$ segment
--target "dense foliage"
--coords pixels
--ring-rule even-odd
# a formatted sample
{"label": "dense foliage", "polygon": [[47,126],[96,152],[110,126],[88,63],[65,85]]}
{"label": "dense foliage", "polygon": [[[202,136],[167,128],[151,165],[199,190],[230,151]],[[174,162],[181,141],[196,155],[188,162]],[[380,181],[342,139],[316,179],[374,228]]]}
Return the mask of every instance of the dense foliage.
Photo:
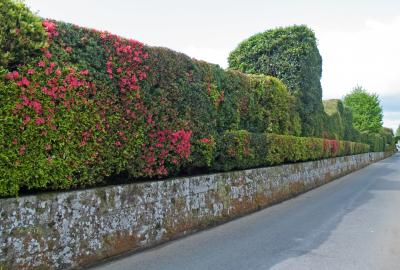
{"label": "dense foliage", "polygon": [[388,151],[395,148],[395,144],[397,143],[395,139],[395,136],[392,129],[390,128],[383,127],[380,131],[379,133],[382,138],[383,138],[385,147],[385,150]]}
{"label": "dense foliage", "polygon": [[246,73],[270,75],[281,79],[288,88],[290,92],[294,94],[298,101],[297,108],[301,118],[302,131],[303,135],[310,136],[321,136],[323,129],[323,121],[322,90],[320,82],[322,71],[322,60],[317,45],[315,36],[312,30],[305,26],[301,25],[275,29],[257,34],[242,42],[239,45],[229,56],[229,67]]}
{"label": "dense foliage", "polygon": [[[185,55],[163,48],[148,47],[137,41],[98,31],[60,22],[39,19],[19,2],[2,0],[2,19],[10,17],[0,34],[18,32],[23,38],[4,39],[1,44],[2,58],[0,65],[0,196],[15,195],[22,189],[66,189],[93,185],[122,173],[131,179],[163,177],[184,173],[248,168],[284,162],[291,162],[364,152],[369,151],[369,146],[335,140],[297,137],[304,129],[304,120],[299,113],[298,93],[292,94],[278,78],[262,75],[247,75],[237,71],[225,71],[218,66],[194,60]],[[326,137],[340,139],[346,136],[346,131],[335,131],[336,120],[332,120],[332,127]],[[385,143],[366,136],[364,140],[372,145],[375,151],[383,151]],[[340,111],[341,121],[351,123],[347,118],[345,111]],[[310,116],[308,127],[321,124]],[[28,29],[18,31],[22,26]]]}
{"label": "dense foliage", "polygon": [[42,26],[42,20],[30,12],[30,11],[22,2],[18,1],[1,0],[0,5],[0,66],[12,69],[20,64],[24,64],[29,57],[41,54],[40,53],[40,49],[46,47],[46,34]]}
{"label": "dense foliage", "polygon": [[325,129],[323,133],[324,137],[347,140],[350,141],[360,141],[360,132],[354,128],[353,121],[353,116],[351,108],[344,106],[342,101],[337,99],[330,100],[323,100],[324,109],[326,114],[324,124]]}
{"label": "dense foliage", "polygon": [[59,22],[43,20],[40,28],[46,35],[46,41],[37,54],[24,57],[17,67],[2,63],[0,95],[0,112],[2,121],[0,157],[1,169],[0,195],[16,194],[19,189],[63,189],[94,184],[109,176],[125,172],[132,178],[145,177],[162,177],[197,168],[210,168],[216,156],[217,143],[225,130],[249,129],[254,132],[272,132],[284,134],[299,134],[299,118],[294,109],[294,99],[280,80],[265,76],[249,76],[233,71],[227,72],[215,65],[193,60],[186,56],[167,49],[146,47],[138,41],[125,39],[114,35]]}
{"label": "dense foliage", "polygon": [[382,123],[383,115],[378,95],[368,93],[366,90],[359,86],[358,86],[353,89],[353,91],[345,96],[343,100],[344,104],[352,109],[354,121],[354,125],[358,130],[362,132],[366,132],[379,133],[382,127]]}

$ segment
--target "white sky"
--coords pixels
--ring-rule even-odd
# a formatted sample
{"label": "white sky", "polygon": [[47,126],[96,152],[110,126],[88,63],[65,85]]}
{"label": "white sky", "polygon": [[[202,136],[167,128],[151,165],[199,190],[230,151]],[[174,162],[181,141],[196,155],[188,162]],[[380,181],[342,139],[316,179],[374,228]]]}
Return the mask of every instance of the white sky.
{"label": "white sky", "polygon": [[115,0],[111,1],[101,0],[26,0],[27,5],[41,16],[107,31],[138,40],[149,45],[167,47],[187,54],[192,57],[214,63],[227,68],[227,57],[240,41],[254,34],[271,28],[296,24],[306,24],[314,30],[319,41],[319,47],[323,60],[323,75],[322,82],[324,99],[340,98],[358,84],[363,86],[370,91],[379,94],[384,110],[384,125],[396,129],[400,122],[400,0],[394,0],[265,0],[195,0],[171,0],[167,1],[143,0]]}

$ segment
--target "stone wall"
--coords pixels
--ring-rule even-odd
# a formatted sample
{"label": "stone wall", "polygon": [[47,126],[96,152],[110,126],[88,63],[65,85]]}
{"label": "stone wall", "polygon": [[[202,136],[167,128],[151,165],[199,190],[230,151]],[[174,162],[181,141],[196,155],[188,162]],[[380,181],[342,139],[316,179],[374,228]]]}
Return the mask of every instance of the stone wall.
{"label": "stone wall", "polygon": [[0,269],[55,269],[74,268],[87,265],[102,259],[128,251],[143,249],[169,240],[234,218],[284,200],[318,186],[385,157],[384,153],[369,153],[358,155],[272,167],[173,179],[169,180],[105,187],[61,193],[47,193],[17,198],[0,199]]}

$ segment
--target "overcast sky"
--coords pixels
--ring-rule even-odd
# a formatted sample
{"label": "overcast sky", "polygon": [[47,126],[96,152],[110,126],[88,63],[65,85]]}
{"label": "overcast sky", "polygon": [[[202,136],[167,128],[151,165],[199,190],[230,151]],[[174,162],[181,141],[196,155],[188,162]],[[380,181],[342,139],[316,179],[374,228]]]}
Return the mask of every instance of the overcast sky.
{"label": "overcast sky", "polygon": [[181,0],[158,1],[152,0],[67,0],[26,0],[27,5],[43,17],[55,19],[101,30],[105,30],[127,37],[136,39],[149,45],[167,47],[187,54],[192,57],[218,64],[223,67],[227,67],[227,57],[240,41],[254,34],[271,28],[296,24],[306,24],[314,30],[318,39],[319,47],[323,60],[323,75],[322,82],[324,99],[341,98],[358,84],[370,91],[379,94],[384,110],[384,125],[396,129],[400,122],[400,0],[390,0],[275,0],[229,0],[203,0],[199,1]]}

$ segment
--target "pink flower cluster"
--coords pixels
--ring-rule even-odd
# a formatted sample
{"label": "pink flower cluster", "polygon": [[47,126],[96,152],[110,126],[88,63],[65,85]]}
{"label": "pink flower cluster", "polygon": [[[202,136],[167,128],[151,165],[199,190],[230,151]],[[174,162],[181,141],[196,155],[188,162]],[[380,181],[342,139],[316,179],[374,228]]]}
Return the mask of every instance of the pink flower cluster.
{"label": "pink flower cluster", "polygon": [[160,176],[168,174],[167,163],[170,163],[176,166],[183,160],[187,160],[191,153],[191,147],[190,140],[192,135],[192,131],[179,130],[175,132],[168,130],[161,130],[161,131],[150,133],[149,137],[153,144],[143,149],[144,154],[143,159],[145,160],[146,164],[144,171],[148,176],[160,175]]}
{"label": "pink flower cluster", "polygon": [[207,138],[203,138],[199,140],[199,142],[207,144],[212,144],[213,143],[211,139]]}
{"label": "pink flower cluster", "polygon": [[55,23],[52,22],[48,20],[44,20],[42,23],[43,27],[44,27],[46,32],[47,32],[48,36],[50,39],[54,37],[59,35],[59,33],[57,31]]}
{"label": "pink flower cluster", "polygon": [[[53,117],[62,106],[68,110],[76,103],[78,98],[85,101],[85,97],[89,92],[92,93],[95,91],[92,83],[81,77],[89,74],[89,70],[83,70],[78,73],[75,69],[67,67],[63,73],[56,62],[51,61],[52,56],[47,49],[43,49],[43,58],[37,62],[35,66],[24,71],[15,71],[8,73],[5,77],[10,80],[14,81],[21,91],[20,97],[20,101],[16,103],[14,113],[19,115],[22,119],[22,128],[32,122],[38,126],[47,124],[54,129],[55,127],[52,123]],[[46,101],[46,97],[50,99]],[[46,104],[45,109],[43,104]]]}
{"label": "pink flower cluster", "polygon": [[106,50],[109,55],[106,65],[106,70],[109,77],[111,79],[117,76],[119,83],[119,89],[122,94],[125,94],[131,91],[137,92],[140,88],[138,82],[148,77],[144,69],[143,71],[143,60],[147,58],[148,54],[143,52],[143,44],[137,41],[131,39],[129,40],[122,39],[121,37],[105,32],[99,34],[105,44],[109,44],[111,42],[112,46],[107,46]]}

